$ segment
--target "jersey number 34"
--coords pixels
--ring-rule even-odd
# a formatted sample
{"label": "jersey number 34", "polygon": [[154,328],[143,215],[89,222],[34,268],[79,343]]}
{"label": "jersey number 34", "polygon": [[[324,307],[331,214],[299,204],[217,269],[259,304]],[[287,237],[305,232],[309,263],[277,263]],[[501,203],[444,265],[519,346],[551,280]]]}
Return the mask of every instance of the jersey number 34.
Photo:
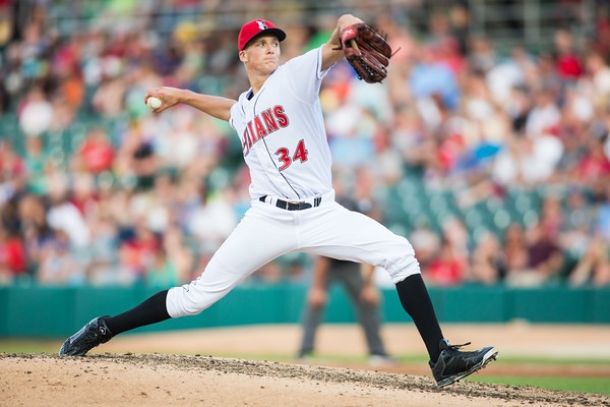
{"label": "jersey number 34", "polygon": [[308,157],[308,151],[305,147],[303,138],[298,143],[298,144],[292,158],[288,149],[284,147],[279,148],[275,153],[279,158],[281,165],[278,170],[282,171],[288,168],[293,162],[298,160],[302,162],[307,161]]}

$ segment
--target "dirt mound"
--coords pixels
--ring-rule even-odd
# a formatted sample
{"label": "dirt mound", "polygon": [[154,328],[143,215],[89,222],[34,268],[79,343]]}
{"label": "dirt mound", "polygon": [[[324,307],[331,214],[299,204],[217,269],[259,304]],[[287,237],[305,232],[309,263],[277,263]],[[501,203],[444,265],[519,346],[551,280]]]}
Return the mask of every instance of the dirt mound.
{"label": "dirt mound", "polygon": [[464,381],[444,390],[437,389],[430,378],[398,374],[272,362],[264,362],[196,356],[109,354],[72,358],[59,358],[53,355],[0,354],[0,405],[12,406],[21,405],[35,406],[68,405],[145,405],[268,406],[391,406],[408,404],[412,406],[463,406],[516,405],[533,404],[540,406],[561,405],[610,406],[610,399],[603,396],[553,392],[538,389],[485,385]]}

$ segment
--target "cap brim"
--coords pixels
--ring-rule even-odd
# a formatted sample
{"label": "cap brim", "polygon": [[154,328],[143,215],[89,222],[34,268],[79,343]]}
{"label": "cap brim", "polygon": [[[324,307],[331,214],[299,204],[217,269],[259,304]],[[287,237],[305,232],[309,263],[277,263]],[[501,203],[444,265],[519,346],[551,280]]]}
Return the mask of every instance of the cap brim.
{"label": "cap brim", "polygon": [[282,30],[278,28],[269,28],[260,32],[253,37],[247,42],[243,48],[244,49],[245,49],[254,41],[258,38],[264,35],[268,35],[270,34],[276,36],[280,42],[284,40],[286,37],[286,33]]}

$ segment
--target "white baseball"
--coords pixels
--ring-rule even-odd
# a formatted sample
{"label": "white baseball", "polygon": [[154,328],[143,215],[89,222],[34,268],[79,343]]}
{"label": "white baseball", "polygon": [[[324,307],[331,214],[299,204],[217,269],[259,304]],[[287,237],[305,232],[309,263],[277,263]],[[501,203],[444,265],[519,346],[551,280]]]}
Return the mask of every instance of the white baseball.
{"label": "white baseball", "polygon": [[162,103],[161,99],[152,96],[147,99],[146,104],[152,109],[156,109],[160,107],[161,107]]}

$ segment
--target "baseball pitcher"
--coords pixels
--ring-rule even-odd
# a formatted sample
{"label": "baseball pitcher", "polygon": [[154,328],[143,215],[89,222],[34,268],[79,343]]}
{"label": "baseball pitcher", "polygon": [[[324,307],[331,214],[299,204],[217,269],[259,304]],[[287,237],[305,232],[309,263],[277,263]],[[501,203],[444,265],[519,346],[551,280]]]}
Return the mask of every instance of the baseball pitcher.
{"label": "baseball pitcher", "polygon": [[367,216],[346,209],[335,201],[331,177],[331,156],[326,136],[319,96],[321,82],[331,67],[345,57],[362,80],[374,83],[384,80],[392,52],[384,37],[357,17],[344,15],[338,19],[336,28],[327,43],[280,65],[280,44],[287,35],[272,22],[264,19],[255,19],[242,25],[237,42],[239,57],[246,71],[251,86],[235,100],[167,87],[151,90],[145,97],[155,102],[150,104],[159,113],[178,104],[186,104],[214,117],[228,121],[240,139],[244,158],[251,175],[251,206],[236,228],[213,256],[202,274],[191,283],[157,293],[134,308],[120,315],[97,317],[65,341],[59,352],[61,356],[86,354],[90,349],[109,340],[115,335],[140,326],[200,313],[219,300],[257,269],[281,255],[295,251],[383,267],[391,275],[403,307],[415,323],[428,351],[433,375],[439,386],[446,386],[480,369],[498,354],[493,346],[469,352],[458,350],[462,345],[452,345],[443,337],[412,247],[408,241]]}

